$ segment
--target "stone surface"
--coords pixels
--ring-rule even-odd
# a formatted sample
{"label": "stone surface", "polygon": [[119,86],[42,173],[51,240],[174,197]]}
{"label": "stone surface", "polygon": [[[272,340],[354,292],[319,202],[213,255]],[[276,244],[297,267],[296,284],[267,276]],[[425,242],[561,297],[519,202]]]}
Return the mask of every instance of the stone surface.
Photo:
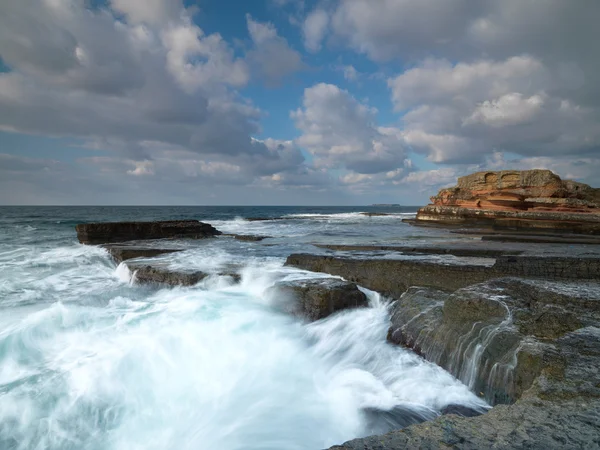
{"label": "stone surface", "polygon": [[263,240],[269,238],[269,236],[255,235],[233,234],[223,234],[223,236],[230,236],[237,240],[243,241],[254,242],[258,242]]}
{"label": "stone surface", "polygon": [[80,224],[76,226],[77,235],[80,243],[92,245],[128,241],[173,238],[190,238],[197,239],[215,236],[221,233],[209,224],[193,220],[184,220],[180,221],[133,222],[96,223]]}
{"label": "stone surface", "polygon": [[359,290],[355,284],[334,278],[298,280],[277,283],[268,294],[279,300],[275,303],[287,312],[312,321],[321,319],[341,310],[367,306],[368,300],[365,294]]}
{"label": "stone surface", "polygon": [[117,264],[130,259],[139,258],[148,258],[171,253],[182,251],[181,249],[170,249],[150,248],[121,245],[104,245],[104,247],[109,253],[113,259]]}
{"label": "stone surface", "polygon": [[489,268],[484,266],[468,265],[457,266],[443,265],[425,261],[374,259],[357,259],[305,254],[292,254],[287,258],[286,265],[292,266],[316,272],[322,272],[338,276],[365,287],[387,295],[400,295],[411,286],[427,286],[453,290],[490,279],[498,275]]}
{"label": "stone surface", "polygon": [[467,414],[450,414],[383,435],[358,439],[330,448],[341,450],[384,450],[413,448],[436,449],[563,449],[600,449],[600,286],[596,283],[583,284],[542,282],[505,277],[450,293],[426,288],[412,288],[394,305],[390,335],[392,341],[414,348],[426,358],[445,367],[477,391],[483,388],[485,397],[497,405],[486,414],[470,418]]}
{"label": "stone surface", "polygon": [[547,170],[531,170],[525,171],[480,172],[458,179],[457,186],[442,190],[435,196],[431,198],[431,204],[418,211],[414,224],[429,224],[485,226],[496,228],[527,230],[543,229],[590,234],[600,234],[600,189],[595,189],[587,185],[568,180],[562,180],[555,174]]}
{"label": "stone surface", "polygon": [[132,264],[128,264],[128,268],[133,272],[135,282],[142,284],[154,284],[174,286],[193,286],[208,276],[206,273],[199,271],[180,271],[154,265],[142,264]]}
{"label": "stone surface", "polygon": [[452,291],[471,285],[507,275],[515,275],[550,279],[584,279],[595,280],[600,279],[600,257],[569,257],[514,255],[502,255],[497,257],[494,266],[470,265],[448,265],[423,260],[364,259],[305,254],[292,254],[287,258],[286,265],[316,272],[321,272],[339,276],[368,288],[387,295],[399,296],[412,286],[420,286]]}
{"label": "stone surface", "polygon": [[379,245],[350,245],[328,244],[312,244],[316,247],[337,251],[359,251],[363,252],[374,251],[398,252],[406,254],[420,254],[451,255],[463,257],[476,257],[493,258],[504,255],[517,255],[524,252],[520,250],[503,250],[497,249],[448,246],[444,247],[436,246],[401,246]]}

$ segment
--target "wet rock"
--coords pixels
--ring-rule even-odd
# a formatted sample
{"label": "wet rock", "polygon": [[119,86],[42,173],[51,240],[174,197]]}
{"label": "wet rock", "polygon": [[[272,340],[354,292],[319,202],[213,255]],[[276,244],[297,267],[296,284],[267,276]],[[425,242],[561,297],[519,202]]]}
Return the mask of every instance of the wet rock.
{"label": "wet rock", "polygon": [[372,434],[383,434],[393,430],[401,429],[410,425],[424,422],[435,418],[437,415],[434,411],[424,408],[419,408],[414,406],[400,405],[387,410],[376,408],[364,408],[362,412],[365,418],[367,431]]}
{"label": "wet rock", "polygon": [[484,226],[501,229],[536,230],[554,230],[588,234],[600,234],[600,189],[594,189],[587,185],[567,180],[563,181],[555,174],[547,170],[529,170],[522,171],[480,172],[459,178],[457,186],[447,189],[443,189],[435,196],[431,198],[431,204],[418,211],[414,224],[430,224]]}
{"label": "wet rock", "polygon": [[268,293],[278,299],[277,305],[287,312],[312,321],[321,319],[341,310],[368,306],[368,300],[365,294],[359,290],[355,284],[332,278],[321,279],[299,280],[279,283]]}
{"label": "wet rock", "polygon": [[[485,414],[472,417],[466,412],[449,407],[442,416],[428,422],[413,425],[382,435],[356,439],[330,449],[341,450],[386,450],[410,448],[471,450],[488,448],[501,449],[600,449],[600,335],[598,307],[600,303],[600,291],[594,283],[576,290],[567,283],[535,283],[528,280],[500,279],[486,284],[483,288],[489,300],[504,303],[510,313],[505,319],[507,330],[519,337],[520,342],[515,349],[512,374],[504,379],[504,383],[520,385],[513,404],[497,405]],[[453,296],[462,296],[466,290],[461,290],[451,294],[416,287],[395,305],[393,324],[402,308],[409,310],[403,327],[414,322],[424,325],[425,329],[419,330],[419,324],[410,325],[423,344],[432,339],[438,339],[436,345],[423,345],[423,354],[438,356],[440,346],[453,345],[460,350],[469,348],[469,339],[458,339],[459,345],[449,343],[457,336],[434,329],[449,326],[444,315],[444,305]],[[558,306],[575,315],[582,322],[566,328],[581,327],[555,338],[547,338],[548,333],[524,335],[524,331],[537,310],[548,306]],[[463,321],[482,319],[482,311],[490,311],[490,324],[499,320],[498,310],[486,301],[475,302],[472,293],[467,293],[469,311],[463,314],[455,312],[450,316],[458,321],[457,327],[463,329]],[[501,342],[486,356],[485,349],[492,341],[481,335],[476,342],[484,348],[479,359],[479,371],[493,364],[488,357],[512,346],[512,341]],[[531,310],[531,315],[518,318],[518,312]],[[424,307],[421,315],[414,315],[415,311]],[[493,372],[487,376],[492,383],[495,376]]]}
{"label": "wet rock", "polygon": [[560,279],[600,279],[600,259],[596,256],[563,257],[545,256],[514,255],[514,256],[498,256],[493,269],[500,274],[524,276],[525,277],[539,277],[547,280]]}
{"label": "wet rock", "polygon": [[270,237],[271,236],[254,235],[232,234],[222,234],[225,236],[230,236],[237,240],[244,241],[253,242],[257,242],[261,241]]}
{"label": "wet rock", "polygon": [[527,243],[568,244],[589,245],[600,245],[600,238],[592,236],[586,239],[578,235],[573,235],[572,237],[556,236],[527,236],[521,235],[501,234],[493,235],[485,235],[481,237],[482,241],[508,242]]}
{"label": "wet rock", "polygon": [[113,259],[117,264],[130,259],[139,258],[148,258],[171,253],[182,251],[181,249],[170,249],[148,248],[131,246],[113,245],[105,245],[104,247],[109,253]]}
{"label": "wet rock", "polygon": [[511,278],[502,278],[458,290],[450,294],[444,291],[412,287],[393,305],[390,331],[387,337],[391,342],[411,348],[427,359],[443,367],[493,404],[514,402],[528,390],[542,371],[556,365],[555,340],[586,326],[600,323],[600,285],[593,283],[586,289],[577,289],[580,285],[544,282]]}
{"label": "wet rock", "polygon": [[95,223],[81,224],[76,226],[77,235],[80,243],[93,245],[100,244],[138,240],[144,240],[174,238],[187,238],[200,239],[214,236],[222,234],[209,224],[193,220],[182,220],[176,221],[134,222]]}
{"label": "wet rock", "polygon": [[378,245],[351,245],[329,244],[312,244],[316,247],[337,251],[359,251],[363,252],[372,251],[382,251],[397,252],[405,254],[414,254],[419,255],[423,254],[446,255],[452,255],[462,257],[471,257],[494,258],[499,256],[516,255],[523,253],[523,251],[517,250],[505,250],[485,248],[471,248],[448,246],[400,246]]}
{"label": "wet rock", "polygon": [[127,265],[134,274],[134,278],[137,283],[144,284],[154,284],[174,286],[192,286],[198,283],[208,276],[205,272],[197,271],[188,272],[173,270],[168,268],[148,265],[131,265]]}
{"label": "wet rock", "polygon": [[296,267],[315,272],[322,272],[342,277],[357,284],[387,295],[399,296],[411,286],[426,286],[449,290],[453,290],[490,279],[499,276],[490,267],[471,265],[452,266],[423,261],[371,259],[356,259],[304,254],[294,254],[287,258],[286,265]]}
{"label": "wet rock", "polygon": [[463,417],[476,417],[483,414],[485,411],[478,410],[462,405],[455,404],[451,404],[444,407],[440,412],[441,415],[454,414]]}

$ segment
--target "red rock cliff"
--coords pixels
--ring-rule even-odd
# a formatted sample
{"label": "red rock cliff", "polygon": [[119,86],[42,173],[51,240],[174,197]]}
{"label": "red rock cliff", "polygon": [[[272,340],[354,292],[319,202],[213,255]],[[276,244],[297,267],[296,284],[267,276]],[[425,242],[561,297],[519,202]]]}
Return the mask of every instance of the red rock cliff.
{"label": "red rock cliff", "polygon": [[585,184],[563,179],[549,170],[481,172],[459,178],[457,186],[442,190],[435,196],[431,198],[431,204],[419,210],[416,221],[422,223],[489,225],[501,228],[505,227],[518,229],[541,228],[584,233],[600,234],[600,189],[595,189]]}

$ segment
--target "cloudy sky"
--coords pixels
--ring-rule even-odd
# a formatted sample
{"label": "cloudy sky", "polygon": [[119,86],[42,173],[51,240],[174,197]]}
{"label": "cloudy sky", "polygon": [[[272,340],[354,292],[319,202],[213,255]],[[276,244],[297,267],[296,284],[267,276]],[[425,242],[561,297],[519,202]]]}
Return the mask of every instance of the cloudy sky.
{"label": "cloudy sky", "polygon": [[456,177],[476,170],[545,168],[600,188],[600,0],[11,0],[1,0],[0,5],[0,204],[357,204],[384,203],[421,204],[440,187],[454,183]]}

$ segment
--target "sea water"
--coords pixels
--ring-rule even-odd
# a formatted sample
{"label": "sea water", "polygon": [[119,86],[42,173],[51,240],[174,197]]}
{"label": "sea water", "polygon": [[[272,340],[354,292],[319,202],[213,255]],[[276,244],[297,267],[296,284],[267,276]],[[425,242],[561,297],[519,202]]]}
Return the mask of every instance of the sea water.
{"label": "sea water", "polygon": [[[279,281],[325,276],[283,266],[287,255],[293,252],[321,252],[311,243],[406,243],[444,239],[437,231],[414,229],[400,222],[415,213],[412,208],[270,207],[5,207],[0,208],[0,449],[113,450],[185,449],[319,449],[389,429],[389,421],[376,412],[406,410],[423,419],[435,417],[446,405],[457,404],[483,410],[487,405],[447,372],[406,350],[386,343],[390,300],[365,289],[371,307],[339,313],[310,325],[283,313],[269,288]],[[169,245],[185,251],[159,257],[172,268],[203,270],[212,275],[194,287],[162,288],[136,285],[126,265],[114,265],[105,249],[78,244],[73,226],[84,221],[199,219],[210,223],[223,232],[267,235],[272,237],[262,242],[242,242],[226,237],[196,241],[169,241]],[[239,283],[217,273],[232,267],[243,275]],[[250,222],[244,219],[252,216],[283,218],[279,220]],[[368,217],[359,212],[383,211],[393,215]]]}

